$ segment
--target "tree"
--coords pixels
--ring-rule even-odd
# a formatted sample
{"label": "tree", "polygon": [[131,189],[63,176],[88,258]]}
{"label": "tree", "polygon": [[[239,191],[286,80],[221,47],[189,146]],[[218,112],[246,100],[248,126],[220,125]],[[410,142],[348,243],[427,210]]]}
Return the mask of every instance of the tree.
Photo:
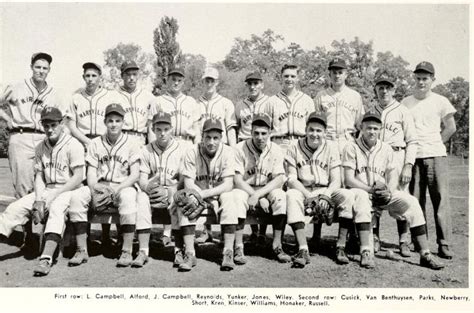
{"label": "tree", "polygon": [[399,101],[400,101],[405,97],[412,93],[412,87],[414,83],[412,72],[408,67],[409,63],[400,56],[395,57],[390,50],[386,52],[381,52],[377,53],[377,59],[374,65],[376,69],[380,68],[384,68],[389,70],[397,79],[397,86],[394,97]]}

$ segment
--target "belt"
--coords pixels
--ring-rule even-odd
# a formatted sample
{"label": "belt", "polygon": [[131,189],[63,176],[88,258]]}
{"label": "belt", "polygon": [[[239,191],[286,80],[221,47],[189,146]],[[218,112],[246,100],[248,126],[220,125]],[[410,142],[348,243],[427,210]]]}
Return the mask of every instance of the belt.
{"label": "belt", "polygon": [[86,134],[86,137],[90,139],[93,139],[100,136],[100,135],[95,134],[97,135]]}
{"label": "belt", "polygon": [[144,133],[139,132],[130,130],[123,130],[124,133],[131,135],[137,136],[141,136],[146,137],[146,134]]}
{"label": "belt", "polygon": [[25,128],[17,127],[9,130],[10,133],[33,133],[44,134],[44,132],[36,129],[34,128]]}
{"label": "belt", "polygon": [[303,135],[284,135],[282,136],[275,136],[271,137],[271,140],[288,140],[299,139],[305,136]]}
{"label": "belt", "polygon": [[392,146],[392,149],[395,151],[401,151],[406,149],[406,147],[402,147],[398,146],[399,147],[395,146]]}
{"label": "belt", "polygon": [[305,188],[312,189],[313,192],[315,190],[313,189],[323,188],[327,188],[328,186],[329,185],[315,184],[311,184],[307,186],[304,186]]}

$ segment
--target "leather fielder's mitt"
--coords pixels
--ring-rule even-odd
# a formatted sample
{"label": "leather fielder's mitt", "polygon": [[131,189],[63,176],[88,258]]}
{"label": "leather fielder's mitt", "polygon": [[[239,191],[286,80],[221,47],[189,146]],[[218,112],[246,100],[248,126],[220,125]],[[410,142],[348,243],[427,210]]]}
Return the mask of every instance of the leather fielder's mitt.
{"label": "leather fielder's mitt", "polygon": [[49,211],[46,207],[46,202],[44,201],[36,201],[33,203],[32,210],[32,220],[35,225],[40,224],[38,223],[45,224],[46,224],[47,218],[48,220]]}
{"label": "leather fielder's mitt", "polygon": [[391,200],[392,196],[392,195],[386,184],[382,182],[378,181],[376,181],[372,187],[371,193],[372,195],[372,203],[374,207],[379,207],[387,205]]}
{"label": "leather fielder's mitt", "polygon": [[150,205],[152,209],[166,209],[169,207],[170,203],[169,198],[170,196],[169,189],[165,187],[161,186],[157,180],[151,180],[146,187],[145,191],[149,197],[150,201]]}
{"label": "leather fielder's mitt", "polygon": [[195,189],[190,189],[184,188],[186,189],[178,190],[174,195],[174,205],[182,209],[183,214],[190,220],[196,219],[201,214],[204,209],[212,208],[212,204],[209,203],[203,200],[199,193]]}
{"label": "leather fielder's mitt", "polygon": [[115,193],[112,187],[105,185],[106,184],[97,183],[94,187],[92,193],[92,208],[95,212],[100,213],[108,212],[109,206],[114,206],[114,195]]}
{"label": "leather fielder's mitt", "polygon": [[334,218],[335,206],[332,200],[329,196],[323,194],[319,194],[319,195],[305,199],[304,202],[305,214],[313,217],[313,222],[325,222],[329,227],[333,222]]}

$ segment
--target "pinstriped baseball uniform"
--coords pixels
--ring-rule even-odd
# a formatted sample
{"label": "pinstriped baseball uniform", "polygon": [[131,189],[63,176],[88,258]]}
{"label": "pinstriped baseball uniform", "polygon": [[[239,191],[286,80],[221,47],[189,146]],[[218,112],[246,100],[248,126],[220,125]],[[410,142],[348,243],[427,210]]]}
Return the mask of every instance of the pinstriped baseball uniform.
{"label": "pinstriped baseball uniform", "polygon": [[238,141],[242,141],[251,138],[251,128],[252,120],[254,115],[260,113],[264,113],[265,107],[267,102],[270,97],[263,94],[253,102],[248,97],[240,101],[236,104],[235,111],[237,121],[239,126]]}
{"label": "pinstriped baseball uniform", "polygon": [[233,127],[237,127],[237,123],[236,119],[234,106],[231,100],[216,93],[212,99],[207,99],[202,96],[198,98],[198,105],[200,109],[200,119],[202,126],[207,119],[216,119],[221,121],[224,127],[224,131],[222,134],[222,142],[227,144],[227,131]]}
{"label": "pinstriped baseball uniform", "polygon": [[[56,144],[52,147],[47,138],[42,141],[35,149],[34,173],[42,173],[43,179],[46,186],[45,193],[41,196],[45,199],[49,194],[63,185],[72,177],[74,168],[81,167],[85,168],[84,149],[80,142],[68,134],[63,133]],[[0,216],[0,233],[8,237],[16,226],[25,224],[28,220],[34,202],[37,195],[33,192],[10,204],[4,212]],[[65,224],[65,216],[69,208],[71,195],[77,191],[68,191],[61,194],[53,200],[49,208],[50,214],[46,226],[45,233],[52,233],[61,234]],[[82,213],[69,210],[70,218],[74,221],[75,216]]]}

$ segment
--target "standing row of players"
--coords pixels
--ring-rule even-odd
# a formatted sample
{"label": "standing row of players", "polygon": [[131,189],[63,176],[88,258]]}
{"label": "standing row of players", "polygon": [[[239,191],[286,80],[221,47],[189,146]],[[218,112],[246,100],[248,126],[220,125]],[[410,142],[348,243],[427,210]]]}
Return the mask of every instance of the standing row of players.
{"label": "standing row of players", "polygon": [[[185,77],[183,69],[175,69],[169,72],[167,93],[157,98],[137,87],[138,68],[134,62],[125,62],[122,67],[123,86],[117,91],[107,91],[99,86],[101,68],[97,64],[87,63],[83,65],[86,88],[75,94],[70,108],[65,109],[70,132],[89,150],[93,138],[105,133],[106,126],[99,121],[105,114],[106,105],[117,101],[123,109],[123,131],[137,144],[144,144],[147,137],[150,143],[156,138],[148,118],[158,112],[165,112],[170,115],[173,134],[177,141],[185,145],[200,141],[200,129],[206,119],[218,120],[222,129],[222,141],[232,146],[236,143],[235,125],[239,125],[239,142],[251,137],[251,123],[256,113],[266,113],[269,117],[269,134],[272,142],[286,149],[305,138],[309,114],[316,109],[324,119],[324,135],[328,142],[336,142],[339,154],[343,153],[345,146],[354,142],[354,134],[364,112],[361,96],[345,85],[347,70],[345,62],[340,59],[333,59],[328,67],[332,85],[318,94],[315,101],[297,89],[298,67],[289,65],[282,68],[282,91],[271,98],[262,94],[263,82],[259,73],[251,73],[246,78],[250,93],[249,98],[238,104],[234,115],[231,101],[217,94],[218,72],[213,68],[206,69],[203,79],[208,89],[198,102],[181,93]],[[380,134],[380,139],[390,144],[399,163],[396,169],[399,183],[396,188],[406,188],[407,183],[411,181],[421,195],[429,185],[434,203],[439,249],[438,256],[452,257],[448,243],[450,233],[449,208],[446,197],[447,175],[438,175],[447,171],[443,142],[449,139],[455,129],[453,117],[454,110],[447,100],[431,92],[430,87],[434,79],[434,68],[429,62],[421,62],[415,71],[416,80],[415,95],[405,99],[403,106],[394,100],[395,79],[382,70],[378,72],[375,85],[382,128]],[[2,115],[11,124],[10,159],[17,197],[31,190],[33,173],[29,174],[30,183],[21,172],[28,169],[21,157],[28,157],[28,149],[43,140],[40,116],[41,109],[47,106],[59,106],[54,100],[54,90],[45,82],[52,59],[47,53],[33,55],[32,64],[33,75],[32,79],[8,89],[4,96],[10,112]],[[314,166],[309,166],[297,180],[292,180],[290,165],[288,185],[292,188],[291,181],[303,182],[310,180],[313,188],[321,187],[319,173]],[[253,206],[261,195],[259,184],[244,181],[248,186],[238,187],[249,194],[247,205]],[[342,221],[338,245],[338,261],[344,263],[345,228],[351,228]],[[362,172],[369,173],[364,184],[370,187],[370,176],[376,175],[379,170],[373,164],[360,169],[354,168],[351,174],[356,177]],[[346,172],[350,165],[344,165],[343,183],[348,187],[365,190],[357,181],[352,187],[351,175]],[[408,226],[399,227],[401,244],[405,243]],[[195,177],[197,181],[204,180],[206,184],[215,183],[209,174]],[[223,227],[226,252],[233,247],[226,238],[230,231]],[[420,112],[420,120],[414,123],[409,110]],[[373,264],[372,253],[368,253],[363,264]],[[278,251],[279,235],[274,235],[274,249]],[[372,158],[368,157],[368,162],[376,162],[380,156],[377,152]],[[56,191],[49,199],[49,204],[58,196]],[[282,231],[278,223],[274,223],[274,231]],[[60,190],[71,188],[69,180]],[[190,234],[186,231],[182,236],[185,242]],[[429,256],[427,264],[437,264]],[[445,126],[443,132],[439,131],[442,120]],[[123,234],[129,234],[131,229],[124,229]],[[258,172],[258,163],[255,170],[249,172],[254,174]],[[301,251],[305,250],[305,244],[300,243]],[[308,191],[302,192],[305,198],[309,195]],[[420,202],[424,209],[424,198]],[[416,175],[412,181],[412,171]],[[281,250],[284,259],[288,259]]]}

